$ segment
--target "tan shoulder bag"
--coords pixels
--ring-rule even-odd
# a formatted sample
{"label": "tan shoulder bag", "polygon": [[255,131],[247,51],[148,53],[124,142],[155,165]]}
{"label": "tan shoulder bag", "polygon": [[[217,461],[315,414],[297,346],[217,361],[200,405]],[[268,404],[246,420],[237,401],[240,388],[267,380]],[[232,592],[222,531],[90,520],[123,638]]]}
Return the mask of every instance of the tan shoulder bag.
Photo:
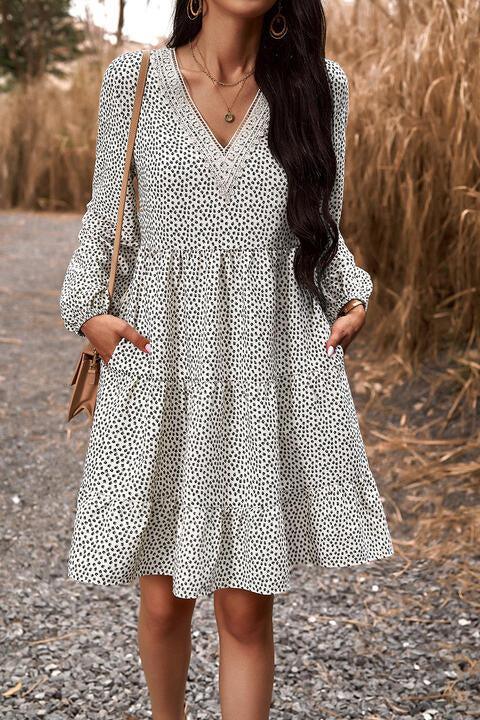
{"label": "tan shoulder bag", "polygon": [[[84,409],[92,422],[95,407],[100,371],[100,357],[91,343],[87,342],[80,354],[71,383],[72,389],[67,416],[67,423]],[[110,302],[112,301],[120,245],[124,211],[134,145],[136,133],[150,57],[150,51],[144,50],[142,56],[128,138],[120,197],[108,287]]]}

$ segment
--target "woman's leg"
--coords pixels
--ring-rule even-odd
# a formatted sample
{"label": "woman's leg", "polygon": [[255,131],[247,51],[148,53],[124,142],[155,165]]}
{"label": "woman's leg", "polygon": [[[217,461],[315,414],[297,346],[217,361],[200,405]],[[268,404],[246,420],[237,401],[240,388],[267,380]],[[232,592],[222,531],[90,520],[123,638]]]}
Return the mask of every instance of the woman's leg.
{"label": "woman's leg", "polygon": [[140,600],[138,618],[138,643],[143,670],[145,675],[151,700],[153,720],[183,720],[183,710],[186,684],[191,652],[191,622],[196,600],[179,598],[172,594],[172,576],[147,575],[140,577]]}
{"label": "woman's leg", "polygon": [[263,595],[241,589],[223,588],[214,592],[214,606],[219,636],[220,663],[219,670],[219,685],[222,720],[268,720],[274,679],[274,648],[272,615],[274,595]]}

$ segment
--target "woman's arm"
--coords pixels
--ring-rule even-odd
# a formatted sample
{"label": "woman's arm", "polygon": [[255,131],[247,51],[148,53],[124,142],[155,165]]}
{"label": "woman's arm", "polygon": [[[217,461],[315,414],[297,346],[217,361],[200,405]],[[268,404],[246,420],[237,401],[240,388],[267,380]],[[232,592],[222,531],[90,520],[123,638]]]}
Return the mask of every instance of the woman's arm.
{"label": "woman's arm", "polygon": [[133,180],[135,169],[133,161],[127,191],[121,241],[113,299],[109,310],[108,284],[127,140],[137,78],[141,60],[141,51],[130,51],[119,56],[110,63],[104,74],[100,92],[95,162],[91,198],[86,207],[79,234],[79,243],[68,265],[60,297],[60,312],[66,328],[70,331],[83,336],[81,326],[93,316],[110,313],[118,314],[122,297],[128,288],[132,277],[140,240],[140,233],[136,208]]}
{"label": "woman's arm", "polygon": [[[346,303],[356,297],[364,302],[366,311],[373,286],[371,278],[366,271],[355,264],[354,256],[347,246],[339,230],[338,250],[334,258],[327,268],[321,284],[327,300],[327,315],[329,322],[333,323]],[[339,64],[327,58],[327,62],[334,101],[334,115],[332,139],[337,161],[337,173],[329,205],[331,215],[339,226],[343,203],[346,139],[346,134],[349,106],[349,89],[348,78]]]}

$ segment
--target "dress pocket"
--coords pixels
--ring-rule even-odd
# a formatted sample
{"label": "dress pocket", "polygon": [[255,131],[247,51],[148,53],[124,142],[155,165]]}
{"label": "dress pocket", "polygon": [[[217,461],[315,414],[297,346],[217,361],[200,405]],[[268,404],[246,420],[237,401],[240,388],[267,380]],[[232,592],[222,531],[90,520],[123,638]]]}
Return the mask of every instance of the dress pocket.
{"label": "dress pocket", "polygon": [[115,362],[121,348],[122,344],[126,342],[127,341],[125,337],[121,337],[117,344],[116,345],[110,358],[110,359],[107,364],[107,368],[111,368]]}
{"label": "dress pocket", "polygon": [[140,377],[150,373],[151,369],[151,355],[141,350],[125,337],[122,337],[116,346],[107,365],[107,370],[128,375],[132,377]]}
{"label": "dress pocket", "polygon": [[344,360],[345,354],[344,350],[341,344],[340,343],[336,345],[335,355],[337,367],[341,370],[345,370],[345,364]]}

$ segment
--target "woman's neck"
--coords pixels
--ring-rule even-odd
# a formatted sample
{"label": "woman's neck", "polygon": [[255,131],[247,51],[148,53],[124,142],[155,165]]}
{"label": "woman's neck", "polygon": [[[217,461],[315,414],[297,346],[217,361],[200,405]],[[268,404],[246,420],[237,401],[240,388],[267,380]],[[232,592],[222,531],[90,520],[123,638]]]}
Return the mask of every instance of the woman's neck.
{"label": "woman's neck", "polygon": [[260,41],[263,19],[263,15],[254,18],[226,13],[215,5],[210,5],[203,17],[201,30],[192,43],[197,43],[206,65],[214,77],[220,81],[229,82],[236,78],[240,77],[247,72],[254,66]]}

